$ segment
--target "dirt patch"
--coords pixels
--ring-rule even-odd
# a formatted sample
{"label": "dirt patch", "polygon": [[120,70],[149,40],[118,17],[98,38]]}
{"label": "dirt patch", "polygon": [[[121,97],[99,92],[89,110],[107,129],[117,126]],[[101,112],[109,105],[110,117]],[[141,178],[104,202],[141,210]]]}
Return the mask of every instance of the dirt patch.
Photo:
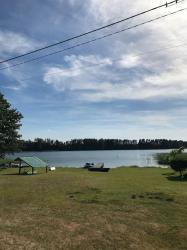
{"label": "dirt patch", "polygon": [[2,233],[1,231],[0,242],[0,249],[13,250],[20,250],[24,249],[31,250],[44,250],[38,243],[32,240],[26,238],[22,236],[14,235],[13,235],[9,233],[4,232]]}
{"label": "dirt patch", "polygon": [[187,239],[187,228],[184,228],[180,230],[179,235],[180,238]]}
{"label": "dirt patch", "polygon": [[65,225],[65,226],[67,229],[68,230],[72,232],[76,231],[80,226],[80,224],[73,222],[70,223]]}
{"label": "dirt patch", "polygon": [[147,224],[149,229],[150,230],[154,232],[154,233],[158,233],[163,232],[161,233],[167,232],[168,228],[165,224],[162,224],[154,222],[155,223],[151,223]]}

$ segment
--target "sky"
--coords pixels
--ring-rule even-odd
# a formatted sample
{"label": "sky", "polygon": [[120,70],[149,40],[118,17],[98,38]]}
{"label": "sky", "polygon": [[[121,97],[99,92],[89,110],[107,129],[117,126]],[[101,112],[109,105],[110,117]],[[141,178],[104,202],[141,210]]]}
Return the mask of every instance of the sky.
{"label": "sky", "polygon": [[[5,69],[0,71],[0,91],[11,104],[23,114],[21,133],[24,139],[33,139],[37,137],[64,140],[76,138],[119,138],[124,139],[155,138],[178,139],[187,140],[187,55],[186,51],[187,45],[187,10],[101,40],[59,53],[36,61]],[[36,0],[5,0],[0,0],[1,4],[0,13],[0,57],[1,61],[68,38],[135,14],[164,3],[164,0],[136,0],[132,1],[122,0]],[[181,3],[157,10],[90,35],[51,48],[1,65],[0,68],[4,67],[73,46],[87,41],[137,24],[183,8],[187,8],[187,1],[185,0]]]}

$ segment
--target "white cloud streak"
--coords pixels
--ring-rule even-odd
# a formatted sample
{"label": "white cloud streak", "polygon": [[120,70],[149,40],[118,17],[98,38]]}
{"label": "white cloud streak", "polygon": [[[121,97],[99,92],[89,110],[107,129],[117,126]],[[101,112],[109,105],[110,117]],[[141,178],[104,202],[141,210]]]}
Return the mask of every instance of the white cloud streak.
{"label": "white cloud streak", "polygon": [[[77,98],[91,102],[106,102],[116,100],[138,100],[153,99],[158,100],[166,98],[185,98],[187,91],[187,77],[186,73],[187,67],[187,59],[183,53],[184,47],[168,50],[163,49],[158,53],[141,54],[141,52],[151,51],[155,51],[160,48],[172,46],[179,42],[181,37],[187,40],[187,34],[183,32],[186,26],[187,16],[184,12],[144,26],[143,28],[137,29],[133,32],[121,34],[117,39],[112,40],[113,42],[110,56],[104,57],[97,54],[93,55],[73,55],[64,57],[66,66],[57,66],[48,68],[43,78],[45,82],[55,87],[56,90],[61,91],[69,90],[73,92],[77,90],[81,90]],[[157,1],[154,5],[147,0],[143,1],[137,0],[132,2],[121,0],[103,0],[102,2],[98,0],[89,0],[89,15],[92,15],[95,22],[106,23],[115,17],[127,16],[131,14],[135,13],[135,9],[141,11],[163,3],[161,0]],[[177,9],[187,7],[187,3],[166,9],[161,10],[150,14],[142,18],[151,18],[156,15],[158,16]],[[103,62],[103,66],[93,67],[87,67],[91,64]],[[106,40],[106,49],[111,48],[110,40]],[[121,57],[117,63],[114,59]]]}
{"label": "white cloud streak", "polygon": [[[148,74],[146,73],[148,69],[152,70],[154,63],[148,63],[149,58],[145,58],[146,63],[144,63],[143,59],[127,55],[123,55],[121,61],[112,64],[112,59],[95,57],[92,55],[89,57],[75,56],[66,57],[66,61],[69,63],[69,67],[53,67],[48,69],[44,76],[44,81],[53,86],[59,91],[72,90],[70,91],[81,90],[83,91],[79,93],[79,99],[85,100],[91,102],[103,102],[115,100],[133,100],[156,99],[184,97],[187,93],[187,74],[186,76],[187,65],[184,61],[180,61],[180,64],[170,64],[168,69],[157,73]],[[140,79],[137,77],[126,80],[123,73],[128,73],[129,69],[139,70],[139,67],[145,68],[141,75]],[[99,62],[103,65],[93,68],[88,66],[92,62]],[[116,73],[112,73],[113,70]]]}
{"label": "white cloud streak", "polygon": [[[20,33],[18,33],[6,30],[0,30],[0,61],[13,56],[16,55],[20,54],[25,53],[41,46],[41,43],[38,42]],[[15,70],[13,70],[10,68],[1,71],[1,72],[7,79],[5,83],[6,84],[2,84],[4,89],[9,89],[13,91],[17,91],[20,90],[26,86],[26,83],[20,80],[24,78],[23,68],[22,66],[21,71],[19,68]],[[8,67],[12,64],[8,62],[2,64],[1,67]],[[13,82],[11,83],[9,85],[9,82]]]}
{"label": "white cloud streak", "polygon": [[20,53],[24,53],[34,49],[38,46],[40,46],[40,44],[32,39],[29,38],[22,34],[9,31],[4,31],[0,30],[0,56],[3,57],[7,55],[17,54]]}

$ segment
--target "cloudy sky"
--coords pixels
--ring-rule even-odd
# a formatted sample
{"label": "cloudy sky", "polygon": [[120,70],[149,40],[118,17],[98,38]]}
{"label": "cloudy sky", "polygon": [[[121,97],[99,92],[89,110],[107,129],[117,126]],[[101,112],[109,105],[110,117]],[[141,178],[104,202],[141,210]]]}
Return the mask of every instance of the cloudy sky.
{"label": "cloudy sky", "polygon": [[[73,138],[127,138],[131,139],[148,138],[165,138],[187,140],[187,80],[187,10],[107,38],[53,55],[31,63],[23,64],[19,66],[0,70],[0,90],[14,107],[18,109],[24,116],[21,132],[25,139],[38,137],[65,140]],[[0,59],[3,60],[65,39],[156,6],[165,2],[165,0],[136,0],[132,1],[122,0],[31,0],[1,0],[0,17]],[[8,63],[1,64],[1,68],[7,66],[70,47],[87,41],[137,24],[183,8],[187,8],[187,0],[180,4],[158,10],[90,35]]]}

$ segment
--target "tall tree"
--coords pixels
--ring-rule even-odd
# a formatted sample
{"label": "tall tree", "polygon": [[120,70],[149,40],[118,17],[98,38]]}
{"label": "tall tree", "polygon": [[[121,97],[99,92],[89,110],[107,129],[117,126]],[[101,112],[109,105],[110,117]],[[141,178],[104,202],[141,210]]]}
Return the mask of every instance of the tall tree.
{"label": "tall tree", "polygon": [[21,135],[19,135],[18,131],[21,125],[20,121],[23,117],[22,114],[15,109],[11,107],[11,105],[4,97],[0,92],[0,158],[4,158],[6,153],[11,153],[17,151],[19,148]]}

